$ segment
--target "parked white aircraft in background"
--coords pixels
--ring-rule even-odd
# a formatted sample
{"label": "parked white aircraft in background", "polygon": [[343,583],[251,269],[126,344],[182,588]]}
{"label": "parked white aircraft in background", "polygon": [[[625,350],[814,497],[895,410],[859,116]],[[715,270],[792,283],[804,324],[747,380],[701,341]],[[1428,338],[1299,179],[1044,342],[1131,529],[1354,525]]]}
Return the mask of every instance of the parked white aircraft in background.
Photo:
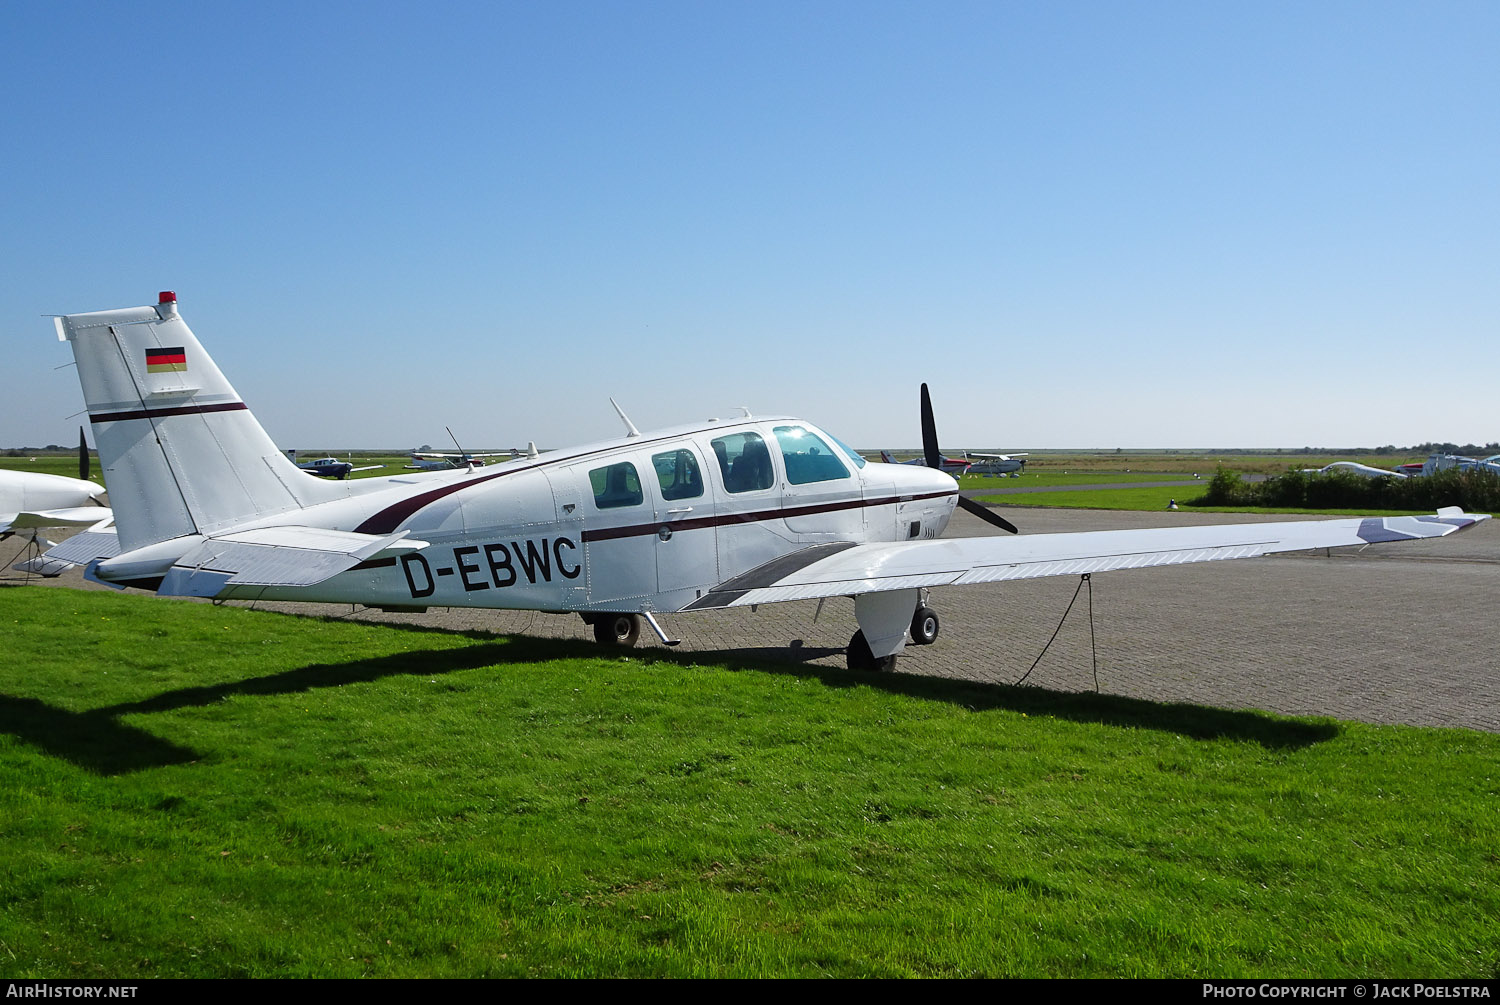
{"label": "parked white aircraft in background", "polygon": [[1369,477],[1392,477],[1398,479],[1408,478],[1406,474],[1396,471],[1374,467],[1351,461],[1340,461],[1331,463],[1320,469],[1303,469],[1303,473],[1315,473],[1319,474],[1346,471]]}
{"label": "parked white aircraft in background", "polygon": [[1422,466],[1421,474],[1428,476],[1436,472],[1453,468],[1481,471],[1500,475],[1500,454],[1482,459],[1450,454],[1432,454]]}
{"label": "parked white aircraft in background", "polygon": [[[580,613],[601,641],[634,644],[642,618],[667,642],[654,614],[851,595],[859,628],[849,644],[851,668],[889,668],[907,642],[935,639],[938,619],[923,600],[931,587],[1258,556],[1273,552],[1442,536],[1485,518],[1447,509],[1434,516],[1162,528],[1149,530],[939,540],[956,505],[1010,528],[1003,518],[960,496],[953,478],[929,468],[868,462],[812,423],[790,417],[745,417],[642,434],[627,423],[627,436],[488,468],[332,482],[306,478],[279,452],[178,314],[175,294],[163,293],[157,305],[55,318],[59,338],[71,343],[114,508],[119,540],[112,548],[70,552],[95,580],[169,595],[353,603],[408,610],[436,606],[487,607]],[[930,464],[941,463],[924,385],[923,439]],[[181,370],[153,371],[152,360],[163,355],[183,361]]]}
{"label": "parked white aircraft in background", "polygon": [[446,470],[484,466],[487,459],[498,457],[513,459],[524,457],[536,458],[539,453],[534,443],[529,442],[525,451],[514,448],[508,451],[481,453],[472,453],[464,452],[454,453],[415,451],[411,452],[412,464],[405,465],[407,469],[426,470]]}
{"label": "parked white aircraft in background", "polygon": [[[86,480],[88,472],[88,448],[80,441],[80,479],[43,473],[0,469],[0,540],[17,535],[33,543],[38,550],[51,547],[52,542],[38,535],[37,530],[52,527],[70,527],[100,525],[109,520],[112,512],[104,506],[105,487]],[[68,564],[46,559],[39,556],[14,565],[15,570],[53,576],[68,568]]]}

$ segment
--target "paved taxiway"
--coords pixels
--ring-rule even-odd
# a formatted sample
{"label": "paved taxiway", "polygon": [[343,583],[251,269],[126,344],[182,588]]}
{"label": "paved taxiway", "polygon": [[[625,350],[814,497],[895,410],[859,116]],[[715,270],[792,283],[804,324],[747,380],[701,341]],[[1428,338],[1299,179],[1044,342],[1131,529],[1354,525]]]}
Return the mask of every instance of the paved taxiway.
{"label": "paved taxiway", "polygon": [[[1388,723],[1467,727],[1500,733],[1500,518],[1443,539],[1216,563],[1100,574],[1091,581],[1100,690],[1134,698]],[[1075,576],[933,591],[932,599],[944,628],[932,647],[909,646],[896,671],[1006,684],[1020,680],[1050,637],[1079,582]],[[683,640],[675,653],[712,659],[715,652],[840,668],[855,625],[851,600],[828,601],[815,622],[815,601],[661,618],[667,630]],[[1226,514],[1109,512],[1007,507],[1005,512],[1026,534],[1296,518]],[[355,614],[358,618],[559,638],[591,639],[591,632],[576,616],[436,608],[422,615]],[[1059,691],[1093,690],[1087,588],[1028,684]],[[949,536],[988,534],[993,529],[960,511],[949,528]],[[348,616],[349,606],[262,604],[269,609]],[[50,583],[95,589],[75,570]],[[645,628],[642,649],[659,645]]]}

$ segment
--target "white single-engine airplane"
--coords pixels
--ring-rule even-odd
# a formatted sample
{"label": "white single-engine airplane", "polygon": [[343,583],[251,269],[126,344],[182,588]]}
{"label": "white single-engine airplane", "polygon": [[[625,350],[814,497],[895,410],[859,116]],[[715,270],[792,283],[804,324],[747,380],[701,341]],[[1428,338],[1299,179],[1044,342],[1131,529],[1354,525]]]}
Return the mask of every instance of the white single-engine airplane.
{"label": "white single-engine airplane", "polygon": [[966,453],[966,457],[984,459],[972,464],[968,473],[984,475],[1000,475],[1023,472],[1025,468],[1027,451],[1008,454]]}
{"label": "white single-engine airplane", "polygon": [[[111,511],[103,504],[104,486],[88,481],[89,457],[80,428],[80,477],[76,479],[52,474],[0,469],[0,540],[16,535],[30,541],[38,551],[52,546],[52,542],[40,536],[36,531],[50,527],[104,526],[111,517]],[[69,567],[69,563],[52,560],[38,555],[14,566],[17,571],[56,576]]]}
{"label": "white single-engine airplane", "polygon": [[[919,643],[935,639],[938,618],[922,600],[933,587],[1258,556],[1275,552],[1442,536],[1483,519],[1452,508],[1427,517],[1377,518],[938,540],[957,505],[1014,531],[1003,518],[959,495],[954,479],[938,470],[868,462],[816,426],[800,419],[744,417],[653,432],[623,437],[489,468],[329,482],[308,478],[277,449],[179,315],[175,294],[162,293],[158,305],[56,317],[58,337],[71,343],[114,509],[119,544],[107,554],[75,554],[91,579],[166,595],[350,603],[405,610],[437,606],[506,608],[580,613],[603,643],[634,644],[643,618],[668,643],[653,614],[838,596],[853,596],[858,627],[847,656],[852,668],[889,669],[910,635]],[[924,386],[923,438],[929,463],[938,463],[937,436]],[[178,369],[152,369],[155,358],[182,363]]]}

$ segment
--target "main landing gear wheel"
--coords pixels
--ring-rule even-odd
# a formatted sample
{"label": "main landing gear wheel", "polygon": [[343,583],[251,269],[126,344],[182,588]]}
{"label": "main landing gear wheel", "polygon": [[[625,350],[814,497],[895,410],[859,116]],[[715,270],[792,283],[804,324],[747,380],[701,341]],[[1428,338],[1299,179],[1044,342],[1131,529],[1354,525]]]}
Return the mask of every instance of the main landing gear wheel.
{"label": "main landing gear wheel", "polygon": [[874,656],[862,630],[856,632],[851,639],[847,649],[847,665],[850,670],[887,672],[895,669],[896,658],[894,654],[879,658]]}
{"label": "main landing gear wheel", "polygon": [[937,613],[929,607],[919,605],[914,614],[910,628],[910,636],[913,643],[919,645],[929,645],[936,641],[940,631],[940,623]]}
{"label": "main landing gear wheel", "polygon": [[622,613],[598,615],[593,622],[595,640],[602,645],[629,648],[635,646],[640,636],[641,620],[637,614]]}

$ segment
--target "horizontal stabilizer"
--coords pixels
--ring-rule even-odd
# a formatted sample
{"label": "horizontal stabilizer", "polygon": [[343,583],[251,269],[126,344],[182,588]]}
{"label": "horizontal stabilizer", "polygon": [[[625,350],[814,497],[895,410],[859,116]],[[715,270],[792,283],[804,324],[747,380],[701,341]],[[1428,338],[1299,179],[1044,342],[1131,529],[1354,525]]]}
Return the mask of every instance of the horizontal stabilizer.
{"label": "horizontal stabilizer", "polygon": [[688,606],[688,611],[899,590],[1003,581],[1255,557],[1274,553],[1441,537],[1490,517],[1446,507],[1433,516],[1298,521],[1037,535],[1012,538],[984,537],[862,545],[820,554],[811,548],[798,553],[808,561],[787,561],[792,555],[728,582]]}
{"label": "horizontal stabilizer", "polygon": [[74,565],[86,565],[95,559],[106,559],[114,557],[120,553],[120,545],[117,533],[112,529],[105,530],[88,530],[79,533],[48,550],[44,557],[50,560],[64,562]]}
{"label": "horizontal stabilizer", "polygon": [[53,578],[73,567],[72,563],[56,561],[41,555],[13,565],[12,570],[48,578]]}
{"label": "horizontal stabilizer", "polygon": [[303,527],[275,527],[230,534],[204,541],[175,561],[157,591],[160,595],[215,597],[227,588],[240,586],[305,587],[319,584],[385,551],[411,551],[426,547],[426,542],[406,540],[407,531],[381,536]]}

